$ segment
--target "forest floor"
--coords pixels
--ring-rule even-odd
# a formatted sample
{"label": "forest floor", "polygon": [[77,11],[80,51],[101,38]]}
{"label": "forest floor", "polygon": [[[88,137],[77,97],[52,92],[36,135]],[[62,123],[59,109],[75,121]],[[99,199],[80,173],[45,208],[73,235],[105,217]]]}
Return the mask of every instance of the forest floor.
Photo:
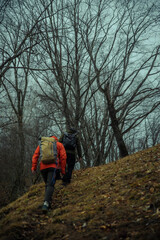
{"label": "forest floor", "polygon": [[156,240],[160,239],[160,144],[153,147],[108,164],[83,170],[74,171],[72,183],[66,187],[62,186],[62,182],[58,181],[55,186],[55,191],[53,197],[52,209],[47,214],[43,214],[41,209],[44,193],[44,184],[42,183],[32,186],[28,192],[15,201],[0,209],[0,240],[15,240],[19,239],[30,240],[92,240],[96,239],[107,240],[118,240],[122,239],[131,240]]}

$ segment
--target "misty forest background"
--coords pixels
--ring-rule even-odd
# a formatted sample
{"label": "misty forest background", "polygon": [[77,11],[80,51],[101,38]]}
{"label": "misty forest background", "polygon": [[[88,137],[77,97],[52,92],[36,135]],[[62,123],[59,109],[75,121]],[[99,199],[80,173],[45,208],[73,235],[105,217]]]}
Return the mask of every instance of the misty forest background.
{"label": "misty forest background", "polygon": [[0,0],[0,136],[0,190],[2,195],[0,205],[3,205],[21,195],[33,182],[31,171],[31,160],[40,136],[54,135],[59,137],[69,123],[78,129],[82,146],[83,160],[75,166],[79,168],[83,168],[95,166],[111,162],[140,150],[153,146],[160,142],[160,12],[160,2],[155,0],[42,0]]}

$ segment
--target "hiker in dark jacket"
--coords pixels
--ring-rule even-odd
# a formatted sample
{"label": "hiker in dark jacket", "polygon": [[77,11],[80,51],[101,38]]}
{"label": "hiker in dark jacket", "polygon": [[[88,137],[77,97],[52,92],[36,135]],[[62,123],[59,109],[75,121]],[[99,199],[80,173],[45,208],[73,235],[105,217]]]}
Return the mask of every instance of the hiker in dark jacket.
{"label": "hiker in dark jacket", "polygon": [[[81,161],[82,159],[82,155],[80,141],[78,135],[78,134],[75,128],[71,127],[67,129],[66,132],[63,133],[59,139],[59,142],[63,143],[64,146],[66,151],[67,156],[66,165],[66,173],[64,177],[63,176],[63,181],[64,185],[70,184],[72,176],[72,172],[74,168],[76,160],[76,150],[78,155],[78,160]],[[69,138],[71,136],[75,137],[75,146],[70,147],[69,144],[67,147],[65,144],[65,139],[64,141],[66,134]]]}

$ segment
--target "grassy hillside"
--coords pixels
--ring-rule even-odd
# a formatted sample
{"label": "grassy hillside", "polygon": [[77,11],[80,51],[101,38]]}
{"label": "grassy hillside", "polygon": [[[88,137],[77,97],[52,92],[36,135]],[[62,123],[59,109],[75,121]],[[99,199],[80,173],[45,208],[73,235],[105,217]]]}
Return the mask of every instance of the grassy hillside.
{"label": "grassy hillside", "polygon": [[0,240],[15,240],[19,239],[38,240],[42,239],[49,240],[91,240],[95,239],[108,240],[132,239],[153,240],[160,239],[160,144],[154,147],[137,153],[125,158],[121,159],[114,163],[110,163],[102,166],[87,169],[74,172],[73,180],[71,184],[66,187],[62,186],[61,181],[57,182],[51,211],[46,215],[42,214],[41,209],[41,205],[43,201],[44,187],[43,183],[32,186],[26,194],[12,203],[0,210]]}

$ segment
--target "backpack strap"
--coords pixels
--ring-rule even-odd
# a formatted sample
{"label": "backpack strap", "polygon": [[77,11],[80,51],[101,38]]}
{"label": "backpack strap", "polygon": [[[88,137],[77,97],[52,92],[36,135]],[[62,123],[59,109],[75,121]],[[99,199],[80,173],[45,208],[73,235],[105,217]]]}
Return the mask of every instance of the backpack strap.
{"label": "backpack strap", "polygon": [[58,165],[57,156],[57,142],[53,142],[53,147],[54,157],[56,161],[56,163],[55,161],[56,165]]}

